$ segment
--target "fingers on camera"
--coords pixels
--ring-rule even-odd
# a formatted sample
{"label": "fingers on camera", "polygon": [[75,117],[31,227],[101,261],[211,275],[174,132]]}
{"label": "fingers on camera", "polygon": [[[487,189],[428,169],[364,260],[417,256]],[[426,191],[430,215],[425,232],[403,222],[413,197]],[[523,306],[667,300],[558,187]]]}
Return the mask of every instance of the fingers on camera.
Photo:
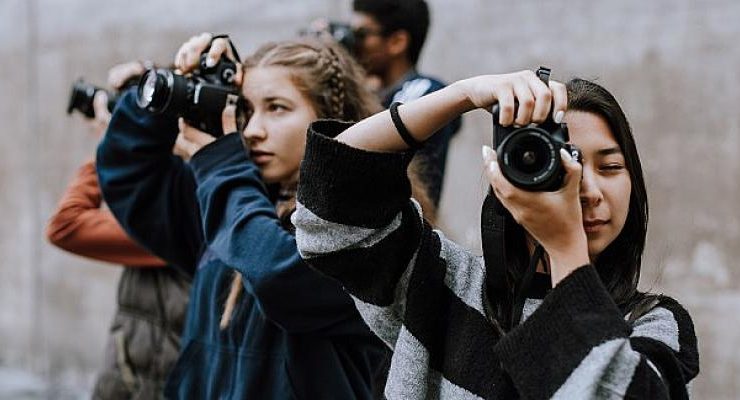
{"label": "fingers on camera", "polygon": [[563,120],[564,114],[567,107],[567,88],[563,83],[551,80],[549,83],[549,87],[552,94],[553,112],[553,116],[556,123],[561,123]]}
{"label": "fingers on camera", "polygon": [[527,80],[516,79],[514,83],[513,88],[518,104],[516,120],[515,118],[514,122],[516,125],[523,126],[532,122],[532,114],[534,110],[535,102],[535,98]]}
{"label": "fingers on camera", "polygon": [[504,126],[525,126],[531,123],[543,123],[551,111],[555,122],[560,123],[562,121],[567,104],[567,91],[564,84],[550,80],[549,87],[531,71],[523,71],[514,77],[509,84],[505,84],[496,90],[499,107],[499,123]]}
{"label": "fingers on camera", "polygon": [[222,125],[224,133],[231,133],[237,131],[236,118],[235,116],[236,106],[232,104],[225,107],[222,113]]}
{"label": "fingers on camera", "polygon": [[497,96],[499,108],[499,123],[503,126],[508,126],[514,122],[515,108],[515,99],[514,94],[510,86],[504,85],[501,89],[497,91]]}
{"label": "fingers on camera", "polygon": [[532,122],[537,123],[541,123],[545,121],[550,111],[552,103],[552,93],[548,87],[538,78],[529,81],[529,87],[535,98],[535,102],[532,114]]}
{"label": "fingers on camera", "polygon": [[202,33],[202,34],[191,37],[180,49],[177,54],[175,60],[175,66],[182,71],[186,72],[197,66],[199,62],[200,55],[202,52],[208,45],[211,41],[212,35],[209,33]]}
{"label": "fingers on camera", "polygon": [[228,40],[223,38],[219,38],[214,40],[211,44],[211,46],[206,59],[206,67],[213,67],[224,54],[232,58],[234,57],[229,54],[230,50]]}

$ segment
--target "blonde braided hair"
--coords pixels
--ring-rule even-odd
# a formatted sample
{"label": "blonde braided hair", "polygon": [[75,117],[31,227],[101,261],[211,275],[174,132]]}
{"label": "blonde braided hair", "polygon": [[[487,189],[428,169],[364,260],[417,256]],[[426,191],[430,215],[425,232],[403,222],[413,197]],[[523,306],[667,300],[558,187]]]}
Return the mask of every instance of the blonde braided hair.
{"label": "blonde braided hair", "polygon": [[329,90],[329,96],[332,113],[339,119],[344,119],[344,99],[345,101],[344,78],[340,63],[339,58],[332,48],[327,46],[320,49],[319,54],[320,60],[326,64],[327,73],[329,76],[328,86]]}
{"label": "blonde braided hair", "polygon": [[[342,49],[335,44],[304,38],[303,39],[265,44],[244,61],[245,72],[254,68],[278,66],[290,69],[292,82],[312,104],[319,118],[326,118],[356,121],[366,118],[382,109],[378,101],[372,93],[363,86],[364,72],[354,60]],[[221,329],[227,328],[236,309],[237,302],[244,287],[241,273],[235,272],[224,306],[224,310],[219,324]],[[294,194],[292,198],[283,200],[276,205],[276,211],[285,228],[289,230],[289,217],[296,207]]]}

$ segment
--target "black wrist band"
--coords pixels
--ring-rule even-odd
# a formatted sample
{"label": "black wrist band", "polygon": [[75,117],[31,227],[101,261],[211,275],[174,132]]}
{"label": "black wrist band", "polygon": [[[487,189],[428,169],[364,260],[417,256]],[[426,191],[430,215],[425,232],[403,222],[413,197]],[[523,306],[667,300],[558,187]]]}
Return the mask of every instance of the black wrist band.
{"label": "black wrist band", "polygon": [[409,132],[405,125],[401,119],[398,112],[398,107],[403,103],[397,102],[393,102],[389,108],[390,115],[393,123],[403,141],[412,149],[416,149],[420,148],[423,144],[423,142],[420,142],[413,137]]}

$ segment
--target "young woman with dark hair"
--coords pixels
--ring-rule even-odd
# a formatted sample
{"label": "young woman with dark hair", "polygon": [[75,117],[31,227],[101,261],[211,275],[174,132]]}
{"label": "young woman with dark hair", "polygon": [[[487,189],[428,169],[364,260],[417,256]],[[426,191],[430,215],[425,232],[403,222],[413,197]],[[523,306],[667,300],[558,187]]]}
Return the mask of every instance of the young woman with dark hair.
{"label": "young woman with dark hair", "polygon": [[[551,80],[548,87],[531,70],[511,74],[482,76],[460,81],[446,88],[353,125],[329,121],[316,122],[310,126],[294,222],[299,250],[309,264],[339,281],[354,296],[357,307],[371,328],[394,352],[385,393],[389,399],[630,398],[688,398],[687,386],[699,371],[696,338],[689,313],[670,297],[640,293],[637,288],[648,220],[647,196],[638,154],[626,117],[614,97],[601,86],[578,78],[565,85]],[[534,193],[517,188],[502,175],[493,149],[483,146],[484,166],[495,196],[512,216],[505,232],[506,260],[488,260],[491,266],[431,228],[422,218],[418,204],[410,196],[405,170],[415,148],[441,126],[465,112],[479,108],[488,109],[498,104],[500,125],[542,123],[550,114],[556,123],[567,122],[571,142],[583,151],[582,165],[564,151],[560,152],[566,176],[560,190]],[[537,269],[521,303],[512,300],[512,294],[522,286],[523,272],[530,264]],[[506,273],[499,292],[490,292],[486,277],[504,261]]]}

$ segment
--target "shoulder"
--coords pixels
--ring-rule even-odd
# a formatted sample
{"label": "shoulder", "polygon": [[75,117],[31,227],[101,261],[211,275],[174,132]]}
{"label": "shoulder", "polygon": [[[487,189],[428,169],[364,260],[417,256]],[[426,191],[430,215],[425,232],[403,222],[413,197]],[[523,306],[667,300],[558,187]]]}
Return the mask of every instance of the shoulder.
{"label": "shoulder", "polygon": [[433,77],[420,74],[417,74],[410,79],[404,82],[399,89],[393,96],[393,102],[408,102],[440,89],[447,85],[445,83]]}
{"label": "shoulder", "polygon": [[662,320],[673,320],[677,326],[689,329],[693,332],[693,321],[687,309],[675,299],[666,295],[645,294],[642,299],[636,302],[629,308],[628,313],[625,318],[629,321],[633,321],[633,326],[639,326],[651,321]]}
{"label": "shoulder", "polygon": [[632,309],[632,313],[637,312],[641,314],[637,318],[625,317],[632,322],[632,333],[630,337],[632,347],[645,354],[663,354],[669,349],[681,367],[682,372],[687,381],[692,379],[699,373],[699,362],[698,345],[693,321],[688,310],[674,298],[663,295],[647,295],[650,306],[641,311],[639,310],[640,304]]}

